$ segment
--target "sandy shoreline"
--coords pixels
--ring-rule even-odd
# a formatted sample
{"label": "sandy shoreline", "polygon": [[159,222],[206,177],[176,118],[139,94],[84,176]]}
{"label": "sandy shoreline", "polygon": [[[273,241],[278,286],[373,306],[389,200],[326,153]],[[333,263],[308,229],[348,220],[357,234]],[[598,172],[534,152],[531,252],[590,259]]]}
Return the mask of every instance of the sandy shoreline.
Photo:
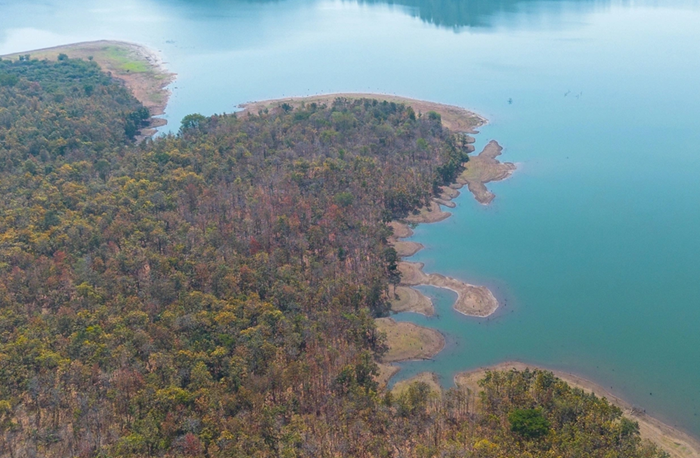
{"label": "sandy shoreline", "polygon": [[378,332],[386,334],[388,350],[378,364],[380,372],[376,379],[380,386],[387,387],[389,380],[401,369],[391,363],[414,360],[429,359],[433,357],[443,349],[446,343],[444,336],[438,331],[434,329],[416,325],[408,322],[397,322],[391,318],[377,318],[375,322]]}
{"label": "sandy shoreline", "polygon": [[446,342],[444,336],[438,331],[434,329],[420,326],[407,322],[398,322],[391,318],[378,318],[375,322],[379,331],[386,334],[389,341],[393,343],[382,359],[382,363],[390,363],[414,360],[422,360],[431,358],[441,351],[444,347]]}
{"label": "sandy shoreline", "polygon": [[495,365],[458,373],[454,378],[455,384],[460,387],[466,387],[476,393],[480,390],[476,382],[485,376],[486,371],[507,370],[515,369],[521,371],[527,368],[544,370],[552,372],[558,377],[573,387],[582,389],[587,392],[593,392],[598,396],[607,398],[611,403],[621,408],[625,416],[639,422],[640,432],[643,438],[648,439],[660,446],[674,458],[700,458],[700,441],[684,432],[648,415],[643,411],[635,407],[598,384],[575,374],[517,362],[503,362]]}
{"label": "sandy shoreline", "polygon": [[458,296],[453,306],[454,310],[468,316],[481,317],[487,317],[494,313],[499,307],[498,301],[490,290],[483,286],[477,286],[449,277],[439,274],[427,274],[422,271],[423,264],[413,262],[401,261],[399,264],[399,269],[402,274],[402,286],[415,286],[426,285],[450,290],[458,294]]}
{"label": "sandy shoreline", "polygon": [[492,140],[486,146],[479,155],[471,157],[465,168],[464,172],[458,177],[457,182],[468,187],[469,191],[473,194],[478,202],[485,205],[489,204],[496,196],[486,188],[486,184],[490,182],[503,180],[509,177],[516,168],[515,164],[509,162],[501,163],[495,158],[501,155],[503,149],[497,142]]}
{"label": "sandy shoreline", "polygon": [[155,117],[164,114],[171,93],[166,87],[175,80],[176,75],[168,71],[159,53],[144,46],[135,43],[107,40],[83,42],[4,55],[0,57],[10,59],[16,58],[20,55],[29,54],[32,59],[39,59],[56,60],[59,54],[65,54],[70,58],[91,59],[98,64],[103,71],[124,82],[136,99],[148,108],[152,117],[148,129],[143,129],[140,138],[144,138],[154,134],[157,127],[163,126],[168,122],[164,119]]}
{"label": "sandy shoreline", "polygon": [[[412,235],[410,224],[433,223],[447,219],[451,214],[442,210],[441,205],[454,208],[452,200],[460,194],[459,189],[466,185],[477,201],[485,205],[490,204],[495,197],[484,185],[489,182],[507,179],[515,169],[515,165],[511,163],[501,163],[495,158],[502,153],[503,148],[495,141],[490,141],[479,155],[471,157],[453,185],[441,188],[441,193],[433,199],[429,207],[423,208],[416,214],[410,215],[401,222],[395,221],[389,225],[395,233],[389,241],[401,257],[410,257],[424,247],[420,243],[401,240]],[[487,317],[494,313],[499,307],[498,301],[488,287],[469,284],[460,280],[438,274],[426,274],[422,269],[422,264],[400,261],[399,266],[402,276],[402,286],[427,285],[447,289],[457,293],[458,297],[453,307],[458,312],[468,316]],[[417,293],[424,297],[416,301],[416,309],[413,310],[403,302],[401,309],[393,311],[413,311],[421,314],[425,306],[417,304],[427,299],[421,292]]]}
{"label": "sandy shoreline", "polygon": [[335,93],[309,96],[291,97],[262,101],[249,102],[238,106],[243,109],[241,113],[249,113],[256,114],[261,111],[278,107],[285,103],[296,106],[306,103],[330,104],[338,97],[352,100],[365,98],[404,104],[410,106],[418,113],[436,112],[441,115],[443,125],[450,130],[457,133],[477,133],[476,128],[486,124],[487,120],[483,117],[475,113],[460,107],[433,102],[386,94],[346,92],[348,93]]}

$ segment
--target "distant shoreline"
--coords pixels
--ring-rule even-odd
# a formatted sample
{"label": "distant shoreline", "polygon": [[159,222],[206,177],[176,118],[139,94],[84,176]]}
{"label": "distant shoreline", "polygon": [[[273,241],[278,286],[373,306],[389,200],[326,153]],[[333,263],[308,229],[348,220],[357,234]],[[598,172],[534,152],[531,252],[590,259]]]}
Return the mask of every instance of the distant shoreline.
{"label": "distant shoreline", "polygon": [[240,113],[247,113],[256,114],[260,111],[281,106],[286,103],[293,106],[298,106],[304,103],[316,103],[327,104],[331,103],[337,98],[344,98],[352,100],[361,99],[373,99],[404,104],[411,107],[418,113],[427,113],[431,111],[439,113],[442,118],[443,125],[450,130],[457,133],[478,133],[475,129],[487,123],[487,119],[469,110],[456,106],[386,94],[345,92],[308,96],[291,97],[276,99],[248,102],[238,106],[243,109]]}
{"label": "distant shoreline", "polygon": [[171,94],[167,87],[176,79],[176,74],[170,72],[166,69],[165,64],[157,52],[139,44],[112,40],[98,40],[25,51],[0,56],[4,59],[14,59],[29,54],[31,59],[48,60],[56,60],[61,53],[71,58],[95,61],[103,71],[124,82],[134,97],[148,109],[151,115],[150,125],[147,129],[143,129],[139,138],[143,139],[154,134],[157,127],[161,127],[167,123],[166,119],[156,117],[164,114]]}

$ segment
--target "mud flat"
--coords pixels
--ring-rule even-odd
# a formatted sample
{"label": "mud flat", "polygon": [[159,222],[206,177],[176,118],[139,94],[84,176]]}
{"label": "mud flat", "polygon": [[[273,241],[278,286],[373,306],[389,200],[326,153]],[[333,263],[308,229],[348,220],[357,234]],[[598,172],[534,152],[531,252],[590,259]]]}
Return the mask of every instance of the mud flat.
{"label": "mud flat", "polygon": [[[502,154],[503,148],[495,141],[490,141],[480,154],[471,158],[465,165],[465,169],[454,184],[440,189],[440,193],[428,206],[400,221],[389,223],[394,235],[389,240],[401,257],[410,257],[423,248],[420,243],[400,240],[413,235],[410,225],[439,222],[449,217],[450,213],[442,210],[441,205],[454,207],[452,200],[460,194],[459,189],[466,185],[477,201],[485,205],[491,203],[496,196],[486,188],[486,183],[505,179],[509,177],[515,169],[515,165],[511,163],[501,163],[496,158]],[[402,276],[402,286],[427,285],[451,290],[459,294],[453,309],[468,316],[487,317],[496,311],[499,305],[497,300],[491,291],[483,286],[472,285],[457,279],[438,274],[427,274],[422,271],[422,264],[401,261],[398,266]],[[424,310],[424,302],[429,299],[417,291],[417,295],[412,295],[406,300],[415,301],[414,305],[401,300],[397,309],[392,307],[394,312]]]}
{"label": "mud flat", "polygon": [[496,158],[502,154],[503,148],[495,141],[491,141],[485,147],[479,155],[473,157],[465,164],[465,169],[457,179],[457,183],[461,185],[466,185],[478,202],[488,205],[496,196],[486,188],[486,184],[490,182],[503,180],[509,177],[516,168],[515,164],[509,162],[501,163]]}
{"label": "mud flat", "polygon": [[398,266],[402,276],[402,284],[408,286],[427,285],[451,290],[457,293],[458,297],[453,307],[457,311],[468,316],[483,317],[487,317],[496,311],[499,305],[497,300],[491,291],[487,288],[483,286],[477,286],[449,277],[439,274],[427,274],[422,271],[423,263],[418,263],[401,261]]}

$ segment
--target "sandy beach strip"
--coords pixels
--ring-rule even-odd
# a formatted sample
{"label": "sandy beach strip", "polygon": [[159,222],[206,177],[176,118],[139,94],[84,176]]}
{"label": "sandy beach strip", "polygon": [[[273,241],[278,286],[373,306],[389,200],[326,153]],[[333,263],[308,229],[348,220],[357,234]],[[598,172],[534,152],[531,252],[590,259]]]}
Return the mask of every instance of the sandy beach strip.
{"label": "sandy beach strip", "polygon": [[255,114],[266,109],[274,109],[286,103],[292,106],[298,106],[304,103],[332,104],[337,98],[343,98],[351,100],[364,99],[373,99],[402,104],[410,106],[418,113],[426,113],[433,111],[441,115],[443,126],[456,133],[477,133],[476,128],[486,124],[487,120],[483,117],[469,110],[456,106],[386,94],[368,93],[356,93],[348,92],[296,97],[290,97],[264,101],[250,102],[240,105],[242,112]]}

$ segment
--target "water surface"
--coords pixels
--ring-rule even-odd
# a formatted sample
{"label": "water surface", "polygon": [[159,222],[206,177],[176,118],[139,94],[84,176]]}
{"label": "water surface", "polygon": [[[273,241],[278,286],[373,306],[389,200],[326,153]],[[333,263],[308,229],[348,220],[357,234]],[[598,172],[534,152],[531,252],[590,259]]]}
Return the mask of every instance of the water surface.
{"label": "water surface", "polygon": [[428,319],[406,313],[402,318],[440,328],[448,337],[448,347],[433,361],[406,364],[399,377],[433,369],[448,386],[455,372],[512,358],[575,372],[606,386],[630,401],[700,436],[700,205],[700,90],[700,1],[369,0],[203,1],[128,0],[118,2],[78,0],[0,1],[0,54],[93,39],[117,39],[142,43],[161,51],[170,68],[179,74],[167,112],[170,129],[177,129],[181,117],[194,111],[207,115],[231,110],[244,101],[341,91],[384,92],[470,107],[492,119],[479,136],[478,146],[496,138],[505,147],[504,158],[521,164],[512,179],[492,186],[498,197],[490,207],[479,206],[469,195],[459,196],[453,217],[438,224],[420,226],[413,237],[428,247],[415,256],[428,270],[489,285],[507,305],[491,320],[470,319],[450,311],[451,294],[433,289],[440,317]]}

